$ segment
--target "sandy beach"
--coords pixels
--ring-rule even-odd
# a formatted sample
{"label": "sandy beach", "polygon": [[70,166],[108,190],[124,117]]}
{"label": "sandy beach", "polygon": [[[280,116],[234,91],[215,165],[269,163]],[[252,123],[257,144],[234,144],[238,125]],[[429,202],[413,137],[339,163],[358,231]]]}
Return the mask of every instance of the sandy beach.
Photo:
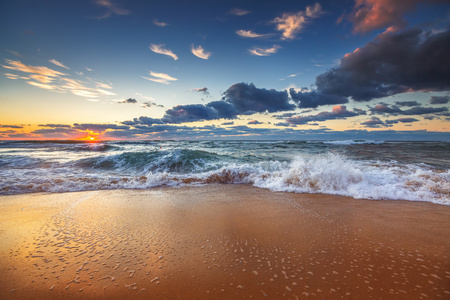
{"label": "sandy beach", "polygon": [[242,299],[450,299],[450,207],[426,202],[357,200],[353,198],[319,194],[278,193],[245,185],[234,184],[197,187],[95,191],[54,194],[26,194],[0,197],[0,299]]}

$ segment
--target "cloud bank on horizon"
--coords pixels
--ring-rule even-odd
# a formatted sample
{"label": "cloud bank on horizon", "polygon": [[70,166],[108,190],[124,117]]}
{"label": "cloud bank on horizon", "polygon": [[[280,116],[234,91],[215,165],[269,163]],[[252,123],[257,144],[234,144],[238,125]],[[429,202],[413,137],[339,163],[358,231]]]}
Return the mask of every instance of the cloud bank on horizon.
{"label": "cloud bank on horizon", "polygon": [[[315,79],[310,77],[309,87],[299,87],[295,81],[308,70],[294,70],[283,77],[291,82],[290,86],[279,89],[258,87],[252,81],[260,82],[283,66],[291,68],[295,56],[291,56],[292,50],[305,51],[292,45],[307,45],[301,41],[307,37],[313,43],[321,21],[331,14],[329,2],[321,1],[293,11],[274,12],[272,18],[255,19],[256,9],[234,7],[224,11],[225,19],[217,22],[220,26],[228,17],[239,21],[238,28],[229,28],[229,35],[241,49],[242,58],[232,57],[224,59],[223,47],[214,46],[212,34],[203,36],[195,42],[186,40],[186,33],[180,33],[178,39],[183,41],[184,48],[167,37],[168,42],[160,43],[153,39],[148,47],[153,53],[152,63],[141,62],[140,72],[148,72],[147,76],[130,74],[137,79],[154,85],[147,93],[157,90],[165,91],[161,86],[184,86],[192,83],[204,88],[190,87],[180,91],[196,91],[213,100],[205,103],[181,103],[165,110],[162,115],[144,115],[116,120],[117,124],[104,123],[40,124],[38,129],[30,129],[20,124],[1,124],[0,139],[35,138],[79,138],[90,134],[105,138],[182,138],[184,132],[186,138],[212,138],[248,136],[279,136],[285,138],[290,135],[303,134],[307,137],[331,137],[333,133],[356,132],[367,134],[371,130],[390,128],[393,138],[405,126],[412,126],[410,132],[418,132],[418,138],[428,124],[448,124],[450,117],[448,104],[450,100],[450,23],[448,16],[429,20],[424,24],[409,25],[406,16],[420,7],[430,8],[440,5],[450,11],[450,6],[443,1],[432,3],[420,0],[400,1],[376,0],[355,0],[354,5],[333,13],[340,15],[334,22],[343,27],[351,26],[351,37],[366,40],[351,51],[341,56],[331,68],[316,73]],[[123,94],[116,81],[114,87],[110,80],[97,80],[80,72],[61,55],[63,63],[53,58],[46,59],[55,67],[22,63],[29,58],[14,50],[7,50],[14,58],[4,58],[5,80],[23,81],[33,87],[61,94],[70,93],[90,101],[103,102],[112,101],[123,104],[142,104],[119,106],[135,110],[164,107],[148,99]],[[245,73],[254,66],[257,58],[259,67],[268,71],[267,75],[256,73],[246,81],[238,81],[228,86],[218,87],[226,90],[217,96],[217,85],[214,89],[202,82],[214,82],[208,78],[236,71],[230,67],[237,62]],[[116,18],[130,18],[135,12],[130,8],[125,9],[110,0],[94,1],[97,6],[107,11],[95,21]],[[172,34],[177,23],[165,16],[151,18],[151,23],[159,30],[170,30],[157,40],[164,41],[164,36]],[[441,135],[450,140],[450,127],[442,125]],[[247,18],[255,21],[244,29],[242,25]],[[331,130],[328,124],[343,124],[347,125]],[[183,61],[190,66],[188,74],[183,72]],[[191,74],[204,79],[195,83]],[[188,56],[189,51],[197,58],[198,63]],[[413,100],[406,99],[404,95],[413,95]],[[321,130],[312,128],[323,124]],[[170,24],[159,20],[169,20]]]}

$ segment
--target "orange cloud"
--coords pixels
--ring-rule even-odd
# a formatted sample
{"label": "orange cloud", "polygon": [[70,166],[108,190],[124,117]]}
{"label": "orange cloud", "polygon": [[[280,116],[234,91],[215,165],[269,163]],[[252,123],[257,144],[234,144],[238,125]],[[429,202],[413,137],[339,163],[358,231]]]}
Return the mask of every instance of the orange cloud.
{"label": "orange cloud", "polygon": [[20,61],[15,61],[7,59],[5,59],[6,63],[10,64],[8,65],[4,65],[3,67],[8,69],[15,70],[27,73],[31,73],[46,76],[52,77],[56,77],[61,76],[66,74],[53,70],[43,66],[28,66],[24,64]]}
{"label": "orange cloud", "polygon": [[403,15],[414,8],[419,2],[424,2],[424,0],[355,0],[355,6],[354,10],[350,16],[350,19],[354,25],[353,33],[365,33],[377,29],[393,26],[392,28],[400,28],[404,26],[406,22],[402,18]]}

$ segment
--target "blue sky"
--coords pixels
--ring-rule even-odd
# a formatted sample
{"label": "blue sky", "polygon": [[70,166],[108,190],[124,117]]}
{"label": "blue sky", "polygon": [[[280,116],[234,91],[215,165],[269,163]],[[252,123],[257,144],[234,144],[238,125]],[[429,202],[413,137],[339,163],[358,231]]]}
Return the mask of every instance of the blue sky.
{"label": "blue sky", "polygon": [[0,44],[2,72],[0,79],[0,139],[34,139],[111,138],[134,139],[173,138],[310,138],[337,139],[346,137],[384,139],[389,135],[394,140],[406,131],[408,139],[449,139],[449,103],[450,79],[449,45],[450,5],[445,1],[398,1],[376,0],[340,1],[122,1],[116,0],[50,1],[3,1],[0,5]]}

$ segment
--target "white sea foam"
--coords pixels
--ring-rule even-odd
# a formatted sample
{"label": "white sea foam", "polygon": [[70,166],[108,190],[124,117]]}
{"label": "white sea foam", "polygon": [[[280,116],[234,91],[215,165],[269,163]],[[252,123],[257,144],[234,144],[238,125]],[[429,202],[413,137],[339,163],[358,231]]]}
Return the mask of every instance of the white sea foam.
{"label": "white sea foam", "polygon": [[[49,151],[43,146],[37,149],[30,147],[15,153],[16,148],[6,149],[8,153],[0,154],[0,194],[16,194],[34,192],[61,192],[125,188],[147,189],[159,186],[175,186],[205,184],[249,184],[270,190],[300,193],[319,193],[341,195],[369,199],[399,199],[431,202],[450,205],[450,171],[446,160],[448,145],[443,143],[431,144],[371,144],[347,147],[319,142],[212,142],[190,143],[161,142],[162,147],[153,143],[116,143],[104,147],[96,146],[94,151],[86,151],[87,145],[62,144],[71,151],[50,144]],[[426,159],[435,165],[425,164]]]}

